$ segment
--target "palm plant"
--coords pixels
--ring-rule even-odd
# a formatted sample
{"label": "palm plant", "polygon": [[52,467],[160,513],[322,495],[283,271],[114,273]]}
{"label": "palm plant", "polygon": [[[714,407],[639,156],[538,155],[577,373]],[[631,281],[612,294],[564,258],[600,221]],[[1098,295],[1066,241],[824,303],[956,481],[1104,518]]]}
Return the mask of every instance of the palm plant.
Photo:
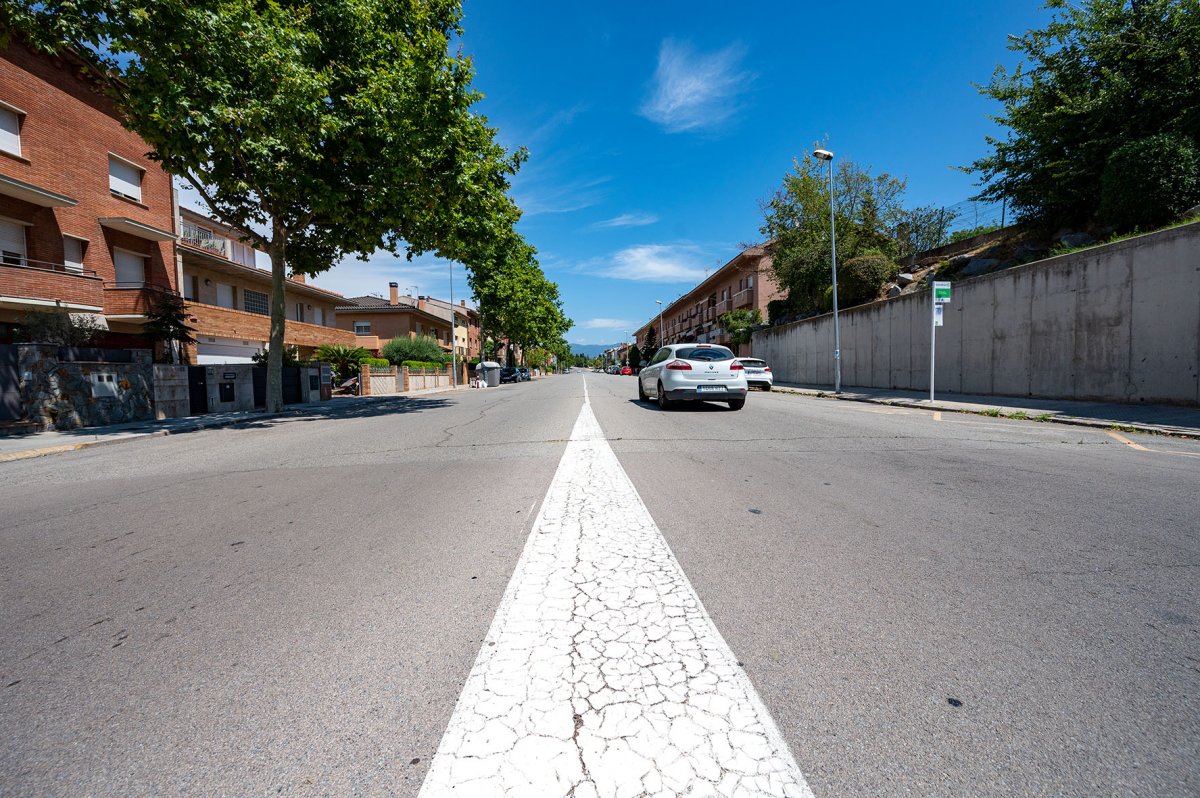
{"label": "palm plant", "polygon": [[329,364],[335,373],[338,383],[359,374],[362,359],[370,357],[370,352],[363,347],[342,345],[324,344],[317,348],[312,356],[314,360],[321,361]]}

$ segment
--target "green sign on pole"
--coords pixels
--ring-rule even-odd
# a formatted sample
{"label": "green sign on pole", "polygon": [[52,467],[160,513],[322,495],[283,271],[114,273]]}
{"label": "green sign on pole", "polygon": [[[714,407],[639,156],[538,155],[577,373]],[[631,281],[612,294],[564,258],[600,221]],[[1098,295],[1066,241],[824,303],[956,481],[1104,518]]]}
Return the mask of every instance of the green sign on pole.
{"label": "green sign on pole", "polygon": [[936,281],[933,283],[934,301],[937,303],[946,303],[951,301],[951,283],[947,281]]}

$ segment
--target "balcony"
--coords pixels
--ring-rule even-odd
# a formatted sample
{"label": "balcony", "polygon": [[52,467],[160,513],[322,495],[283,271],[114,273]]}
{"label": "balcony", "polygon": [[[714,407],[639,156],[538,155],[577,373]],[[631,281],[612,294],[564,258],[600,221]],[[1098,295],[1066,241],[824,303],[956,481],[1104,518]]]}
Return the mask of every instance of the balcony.
{"label": "balcony", "polygon": [[752,307],[754,300],[754,292],[753,288],[746,288],[734,294],[732,301],[734,306],[738,309]]}
{"label": "balcony", "polygon": [[24,307],[29,308],[61,306],[68,310],[80,312],[101,312],[104,306],[105,298],[103,283],[93,271],[72,268],[63,264],[40,261],[21,257],[19,263],[0,263],[0,304],[11,307]]}
{"label": "balcony", "polygon": [[[196,330],[195,337],[206,336],[257,341],[265,341],[270,339],[270,316],[196,302],[189,300],[184,302],[186,311],[192,318],[191,324]],[[352,331],[295,321],[288,319],[285,323],[284,341],[287,346],[314,348],[323,344],[351,346],[367,346],[361,342],[366,336],[355,336]]]}
{"label": "balcony", "polygon": [[162,295],[178,295],[175,291],[168,287],[149,283],[105,282],[104,287],[104,312],[106,316],[113,317],[144,318],[155,305]]}
{"label": "balcony", "polygon": [[213,232],[197,226],[184,220],[181,224],[181,234],[180,243],[199,249],[216,256],[231,259],[231,253],[230,242],[224,237],[216,236]]}

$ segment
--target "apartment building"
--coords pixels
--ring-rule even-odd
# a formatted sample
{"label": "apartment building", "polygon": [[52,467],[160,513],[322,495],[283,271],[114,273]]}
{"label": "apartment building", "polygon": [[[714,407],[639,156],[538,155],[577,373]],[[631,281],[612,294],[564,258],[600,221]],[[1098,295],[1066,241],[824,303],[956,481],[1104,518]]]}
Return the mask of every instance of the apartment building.
{"label": "apartment building", "polygon": [[401,302],[397,283],[393,282],[389,284],[389,299],[372,296],[351,297],[336,308],[336,322],[341,329],[349,331],[354,335],[356,344],[378,355],[383,346],[392,338],[426,336],[434,337],[446,353],[452,352],[450,314],[438,315],[432,312],[428,299],[419,297],[413,302]]}
{"label": "apartment building", "polygon": [[[729,345],[729,337],[718,321],[721,314],[734,309],[758,309],[767,320],[767,303],[785,296],[773,276],[770,257],[763,246],[754,246],[743,251],[695,287],[663,308],[661,317],[655,316],[637,330],[635,337],[638,347],[644,347],[649,329],[654,327],[659,344],[697,342]],[[751,344],[744,344],[739,354],[746,356],[751,355]]]}
{"label": "apartment building", "polygon": [[12,342],[18,326],[28,311],[53,309],[91,315],[104,332],[97,344],[112,347],[150,347],[140,330],[158,295],[178,292],[179,272],[175,254],[175,200],[171,178],[145,155],[151,149],[140,137],[124,128],[111,102],[82,74],[82,62],[35,52],[15,37],[0,52],[0,343]]}
{"label": "apartment building", "polygon": [[[249,363],[253,356],[266,348],[270,337],[270,303],[272,286],[269,259],[246,242],[242,232],[188,209],[181,209],[179,249],[185,306],[191,318],[196,343],[185,348],[185,356],[190,364]],[[335,308],[346,301],[342,295],[308,284],[304,277],[297,275],[286,280],[284,293],[286,313],[284,344],[296,348],[302,360],[323,344],[355,346],[355,336],[337,327]]]}
{"label": "apartment building", "polygon": [[461,300],[455,305],[447,301],[428,296],[413,296],[399,295],[399,303],[416,307],[420,301],[425,301],[425,310],[449,322],[453,311],[455,317],[454,330],[454,342],[455,352],[459,358],[469,359],[479,355],[480,351],[481,331],[479,313],[473,308],[468,307],[465,300]]}

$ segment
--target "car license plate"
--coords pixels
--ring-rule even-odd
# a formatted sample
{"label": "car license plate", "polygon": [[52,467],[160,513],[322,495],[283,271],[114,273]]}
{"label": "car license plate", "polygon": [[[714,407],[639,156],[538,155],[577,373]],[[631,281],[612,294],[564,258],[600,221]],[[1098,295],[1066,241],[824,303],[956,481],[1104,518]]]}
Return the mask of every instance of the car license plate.
{"label": "car license plate", "polygon": [[702,385],[697,387],[697,392],[723,392],[727,389],[722,385]]}
{"label": "car license plate", "polygon": [[749,368],[751,369],[746,369],[747,373],[750,374],[759,374],[763,373],[763,369],[759,369]]}

